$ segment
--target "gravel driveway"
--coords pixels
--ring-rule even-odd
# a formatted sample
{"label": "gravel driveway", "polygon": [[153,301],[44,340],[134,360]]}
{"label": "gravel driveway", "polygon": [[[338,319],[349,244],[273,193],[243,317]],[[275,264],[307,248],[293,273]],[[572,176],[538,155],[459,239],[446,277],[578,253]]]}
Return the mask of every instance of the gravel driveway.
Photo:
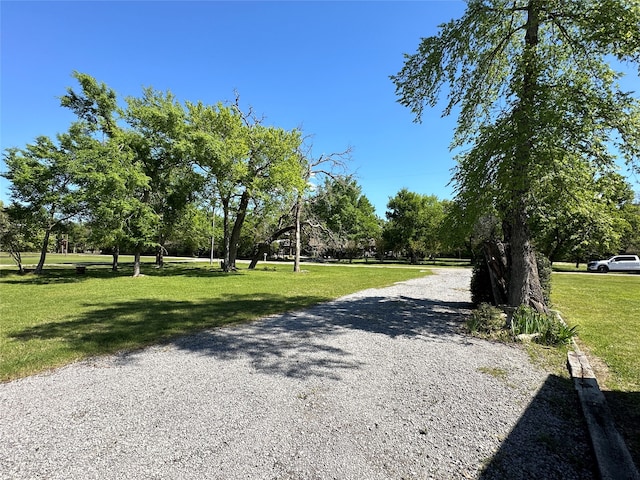
{"label": "gravel driveway", "polygon": [[385,288],[362,291],[304,311],[275,316],[242,327],[215,329],[140,351],[94,359],[43,374],[0,385],[0,478],[5,479],[382,479],[536,478],[592,479],[593,462],[575,396],[567,380],[550,375],[532,365],[522,348],[470,338],[460,330],[469,307],[469,270],[440,269],[435,274]]}

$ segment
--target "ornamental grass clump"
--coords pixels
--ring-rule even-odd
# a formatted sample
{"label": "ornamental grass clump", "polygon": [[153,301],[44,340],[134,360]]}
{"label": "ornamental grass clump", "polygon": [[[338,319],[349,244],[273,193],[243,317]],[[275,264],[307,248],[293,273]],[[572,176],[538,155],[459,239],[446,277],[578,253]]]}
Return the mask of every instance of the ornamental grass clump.
{"label": "ornamental grass clump", "polygon": [[516,338],[522,335],[530,336],[533,341],[545,345],[561,345],[568,344],[573,337],[577,335],[577,326],[569,327],[559,318],[553,314],[547,314],[538,312],[532,308],[521,304],[514,312],[511,319],[511,327],[512,335]]}

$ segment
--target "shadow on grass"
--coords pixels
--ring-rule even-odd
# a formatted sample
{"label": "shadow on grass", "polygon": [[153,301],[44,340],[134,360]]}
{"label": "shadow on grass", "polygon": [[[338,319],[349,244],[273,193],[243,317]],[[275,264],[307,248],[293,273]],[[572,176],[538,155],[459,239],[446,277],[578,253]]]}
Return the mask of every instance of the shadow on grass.
{"label": "shadow on grass", "polygon": [[[35,274],[31,271],[21,275],[14,271],[0,270],[0,277],[4,277],[1,283],[14,284],[44,285],[66,283],[77,283],[92,279],[110,279],[120,277],[131,277],[133,273],[133,264],[120,264],[119,269],[115,272],[111,270],[111,266],[106,264],[95,264],[87,263],[86,273],[80,274],[76,273],[75,268],[67,267],[46,268],[42,274]],[[228,273],[222,272],[218,266],[196,265],[188,263],[169,264],[162,268],[158,268],[152,265],[144,264],[141,269],[142,274],[146,276],[167,276],[212,277],[222,278],[242,274],[242,270]]]}
{"label": "shadow on grass", "polygon": [[88,303],[84,305],[85,309],[84,313],[66,320],[39,324],[22,330],[10,336],[19,341],[39,340],[57,340],[78,356],[88,356],[114,352],[125,349],[133,349],[163,341],[198,330],[217,327],[233,323],[244,322],[275,313],[300,308],[325,300],[321,297],[301,296],[294,297],[269,294],[255,294],[249,295],[236,294],[228,298],[215,298],[198,301],[183,301],[142,299],[112,303],[107,306]]}
{"label": "shadow on grass", "polygon": [[550,375],[508,436],[502,443],[498,451],[488,462],[479,478],[485,480],[528,480],[533,479],[556,480],[575,479],[585,480],[598,478],[597,466],[591,448],[587,428],[572,380],[554,375]]}

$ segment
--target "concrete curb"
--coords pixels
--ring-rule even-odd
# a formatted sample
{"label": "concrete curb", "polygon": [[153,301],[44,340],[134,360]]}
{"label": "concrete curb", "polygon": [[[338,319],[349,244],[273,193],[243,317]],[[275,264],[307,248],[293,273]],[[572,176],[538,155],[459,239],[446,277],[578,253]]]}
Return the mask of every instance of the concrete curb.
{"label": "concrete curb", "polygon": [[574,341],[574,351],[568,352],[568,368],[574,383],[587,424],[601,479],[606,480],[640,480],[640,476],[624,441],[615,426],[612,415],[586,356],[578,348]]}

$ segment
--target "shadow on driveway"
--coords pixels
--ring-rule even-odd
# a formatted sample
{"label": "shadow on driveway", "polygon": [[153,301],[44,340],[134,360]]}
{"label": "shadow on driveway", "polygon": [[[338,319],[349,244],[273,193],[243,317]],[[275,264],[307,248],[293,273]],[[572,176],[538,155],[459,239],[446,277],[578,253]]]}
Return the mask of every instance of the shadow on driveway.
{"label": "shadow on driveway", "polygon": [[464,320],[459,310],[470,306],[466,303],[449,303],[406,298],[367,297],[362,299],[336,301],[314,306],[303,311],[284,314],[243,326],[211,330],[177,339],[171,343],[181,349],[200,353],[222,359],[248,358],[254,368],[260,372],[297,378],[320,377],[339,379],[341,370],[359,368],[360,362],[349,353],[331,343],[330,338],[354,329],[391,337],[414,337],[419,336],[432,338],[456,336],[457,341],[466,341],[459,334]]}
{"label": "shadow on driveway", "polygon": [[496,454],[490,459],[480,477],[483,480],[529,480],[533,479],[548,480],[586,480],[598,478],[597,467],[589,442],[589,436],[572,380],[550,374],[509,435],[505,438]]}

